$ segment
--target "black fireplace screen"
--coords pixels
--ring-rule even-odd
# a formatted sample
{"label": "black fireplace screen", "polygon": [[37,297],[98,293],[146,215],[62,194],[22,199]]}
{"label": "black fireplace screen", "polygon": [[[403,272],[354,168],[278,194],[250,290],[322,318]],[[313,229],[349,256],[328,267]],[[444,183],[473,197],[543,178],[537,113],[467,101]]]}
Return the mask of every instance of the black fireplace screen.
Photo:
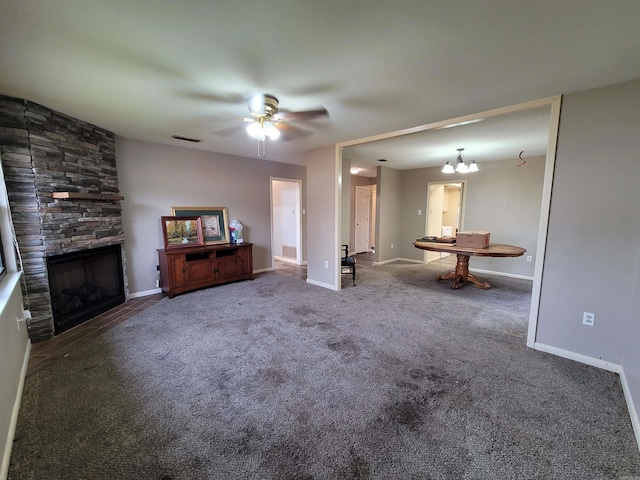
{"label": "black fireplace screen", "polygon": [[125,302],[121,249],[120,245],[111,246],[54,256],[47,258],[48,274],[52,305],[55,334],[59,334],[92,318],[120,304]]}

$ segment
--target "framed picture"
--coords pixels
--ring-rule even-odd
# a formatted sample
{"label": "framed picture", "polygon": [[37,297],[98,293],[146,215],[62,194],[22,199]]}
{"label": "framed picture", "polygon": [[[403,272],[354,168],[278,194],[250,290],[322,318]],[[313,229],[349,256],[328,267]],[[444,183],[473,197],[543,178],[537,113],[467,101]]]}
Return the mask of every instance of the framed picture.
{"label": "framed picture", "polygon": [[201,218],[197,216],[162,216],[161,219],[164,242],[165,249],[178,248],[203,245],[203,236]]}
{"label": "framed picture", "polygon": [[181,217],[186,216],[191,217],[196,216],[200,216],[202,220],[202,227],[204,244],[206,245],[230,243],[228,213],[226,207],[205,207],[175,206],[171,208],[171,215]]}

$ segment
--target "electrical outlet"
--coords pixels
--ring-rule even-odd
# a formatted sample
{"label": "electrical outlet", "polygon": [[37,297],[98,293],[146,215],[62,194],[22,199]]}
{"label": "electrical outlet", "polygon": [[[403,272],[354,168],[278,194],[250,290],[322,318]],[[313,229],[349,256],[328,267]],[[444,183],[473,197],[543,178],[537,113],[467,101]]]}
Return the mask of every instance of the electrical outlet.
{"label": "electrical outlet", "polygon": [[532,256],[527,256],[526,259],[526,261],[530,263],[531,261],[532,263]]}
{"label": "electrical outlet", "polygon": [[419,209],[417,212],[418,216],[421,216],[422,214],[422,210]]}
{"label": "electrical outlet", "polygon": [[393,242],[391,245],[391,249],[394,249],[394,245]]}
{"label": "electrical outlet", "polygon": [[585,312],[583,312],[583,319],[582,321],[583,325],[592,326],[594,326],[595,320],[595,313]]}
{"label": "electrical outlet", "polygon": [[324,267],[327,268],[329,268],[329,262],[327,261],[324,262]]}

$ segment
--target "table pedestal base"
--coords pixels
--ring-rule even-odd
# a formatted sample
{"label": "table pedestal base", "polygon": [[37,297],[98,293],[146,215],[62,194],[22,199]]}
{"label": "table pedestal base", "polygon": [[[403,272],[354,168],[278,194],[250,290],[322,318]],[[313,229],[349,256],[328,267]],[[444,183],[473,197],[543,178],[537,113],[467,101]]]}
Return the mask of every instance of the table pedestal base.
{"label": "table pedestal base", "polygon": [[435,278],[438,280],[445,280],[454,279],[454,282],[451,286],[452,289],[460,289],[465,283],[469,282],[483,289],[488,289],[491,287],[489,283],[480,281],[473,274],[469,273],[468,265],[470,256],[469,255],[457,254],[457,262],[455,271],[447,273],[446,275],[439,275]]}

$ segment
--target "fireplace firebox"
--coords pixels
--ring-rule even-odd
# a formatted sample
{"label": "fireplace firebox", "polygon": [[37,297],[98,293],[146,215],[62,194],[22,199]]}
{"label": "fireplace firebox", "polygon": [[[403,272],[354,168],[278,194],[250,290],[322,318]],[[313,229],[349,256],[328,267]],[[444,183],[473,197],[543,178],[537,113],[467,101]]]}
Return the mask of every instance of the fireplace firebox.
{"label": "fireplace firebox", "polygon": [[125,302],[121,245],[110,246],[52,256],[47,258],[49,285],[51,296],[55,335],[60,334],[112,308]]}

